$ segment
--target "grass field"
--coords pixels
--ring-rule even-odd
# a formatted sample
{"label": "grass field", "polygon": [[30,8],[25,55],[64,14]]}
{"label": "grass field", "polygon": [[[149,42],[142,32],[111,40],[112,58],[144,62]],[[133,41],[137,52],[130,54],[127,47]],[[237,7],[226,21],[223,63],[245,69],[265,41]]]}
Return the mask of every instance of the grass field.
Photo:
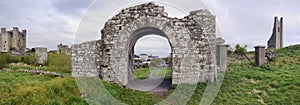
{"label": "grass field", "polygon": [[153,75],[155,76],[164,77],[164,80],[171,80],[172,78],[172,69],[170,68],[163,68],[165,69],[160,69],[155,72],[154,73]]}
{"label": "grass field", "polygon": [[157,69],[149,68],[151,69],[147,68],[137,68],[139,69],[135,69],[134,74],[135,79],[145,79],[149,78],[150,70],[155,70],[155,73],[154,71],[153,76],[165,77],[163,78],[166,80],[171,80],[172,78],[172,69],[170,68],[161,69]]}
{"label": "grass field", "polygon": [[150,69],[148,68],[137,68],[139,69],[135,69],[134,72],[134,78],[137,79],[145,79],[149,78],[148,74],[150,74]]}
{"label": "grass field", "polygon": [[[227,65],[228,67],[223,84],[217,96],[212,104],[217,105],[224,104],[224,105],[247,104],[284,104],[288,105],[300,103],[300,45],[296,45],[285,48],[276,50],[278,56],[271,62],[262,67],[254,67],[248,62],[238,63],[240,62],[233,62]],[[45,104],[87,104],[85,100],[81,97],[74,78],[70,77],[70,73],[65,71],[66,70],[56,69],[55,72],[65,73],[65,78],[55,77],[48,75],[37,75],[26,73],[13,71],[7,72],[0,72],[0,104],[30,104],[34,105]],[[132,105],[144,105],[153,104],[162,100],[166,97],[160,97],[154,94],[147,92],[142,92],[123,88],[116,84],[104,82],[102,81],[112,95],[122,102]],[[206,87],[206,83],[198,83],[197,88],[187,104],[190,105],[198,105]],[[176,88],[172,88],[168,93],[170,94]],[[50,70],[48,66],[45,69],[46,70]],[[60,64],[55,64],[59,68]],[[143,70],[141,74],[146,74]]]}
{"label": "grass field", "polygon": [[13,71],[11,72],[0,72],[0,89],[1,93],[0,98],[0,104],[3,105],[13,105],[30,104],[34,105],[49,104],[55,104],[53,105],[62,104],[86,104],[85,100],[80,97],[80,93],[78,89],[74,79],[69,76],[70,77],[60,78],[54,77],[50,75],[36,75],[28,73],[19,72],[15,72]]}

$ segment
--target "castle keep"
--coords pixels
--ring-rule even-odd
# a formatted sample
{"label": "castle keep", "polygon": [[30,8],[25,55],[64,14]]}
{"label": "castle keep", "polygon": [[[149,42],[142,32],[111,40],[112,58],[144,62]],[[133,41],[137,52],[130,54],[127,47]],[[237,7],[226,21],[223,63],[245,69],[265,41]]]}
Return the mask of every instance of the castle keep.
{"label": "castle keep", "polygon": [[274,20],[274,24],[272,36],[270,38],[268,42],[268,48],[282,48],[283,46],[283,18],[281,17],[279,21],[277,16],[276,18],[275,16]]}
{"label": "castle keep", "polygon": [[8,52],[19,55],[20,54],[24,54],[26,50],[26,30],[22,30],[22,32],[21,33],[17,27],[13,27],[13,30],[9,31],[5,31],[7,30],[5,28],[1,28],[0,39],[0,52]]}

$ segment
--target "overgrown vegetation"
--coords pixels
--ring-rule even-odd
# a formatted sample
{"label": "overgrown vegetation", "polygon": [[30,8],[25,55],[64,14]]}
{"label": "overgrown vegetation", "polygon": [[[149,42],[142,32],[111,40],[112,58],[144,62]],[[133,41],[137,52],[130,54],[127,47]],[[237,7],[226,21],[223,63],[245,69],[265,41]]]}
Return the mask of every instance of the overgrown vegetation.
{"label": "overgrown vegetation", "polygon": [[3,105],[23,105],[25,104],[30,105],[55,104],[68,104],[66,105],[75,104],[87,104],[84,99],[80,98],[80,93],[74,79],[70,77],[61,78],[57,78],[53,76],[49,75],[36,75],[27,73],[17,72],[0,72],[0,104]]}
{"label": "overgrown vegetation", "polygon": [[9,63],[16,63],[21,61],[21,57],[15,56],[13,56],[8,53],[0,53],[0,69],[7,67]]}
{"label": "overgrown vegetation", "polygon": [[53,54],[48,54],[48,67],[50,71],[53,71],[67,73],[71,73],[72,66],[71,63],[72,63],[71,60],[71,55],[67,55]]}
{"label": "overgrown vegetation", "polygon": [[[36,64],[36,57],[34,56],[13,56],[8,53],[0,53],[0,69],[3,68],[9,68],[14,70],[21,69],[28,69],[33,70],[31,69],[40,70],[52,71],[62,73],[70,73],[71,71],[71,55],[50,54],[48,54],[48,62],[45,66],[41,67],[40,66]],[[8,65],[12,63],[17,63],[22,65]],[[31,52],[29,55],[33,55]],[[27,65],[24,65],[25,64]]]}

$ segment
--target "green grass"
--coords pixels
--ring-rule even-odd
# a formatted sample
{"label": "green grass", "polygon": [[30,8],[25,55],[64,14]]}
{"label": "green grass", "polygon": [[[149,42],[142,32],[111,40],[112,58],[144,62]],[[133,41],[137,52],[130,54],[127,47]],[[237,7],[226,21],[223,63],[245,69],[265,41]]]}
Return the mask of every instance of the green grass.
{"label": "green grass", "polygon": [[134,72],[134,78],[137,79],[145,79],[149,78],[148,74],[150,74],[150,72],[149,68],[137,68],[139,69],[135,69]]}
{"label": "green grass", "polygon": [[48,64],[47,66],[50,72],[51,71],[65,73],[71,73],[72,69],[71,71],[72,68],[71,61],[71,55],[67,55],[53,54],[48,54]]}
{"label": "green grass", "polygon": [[[248,62],[233,62],[229,63],[223,84],[217,96],[212,104],[215,105],[226,104],[224,105],[247,104],[251,105],[254,104],[285,104],[289,105],[294,104],[299,104],[300,102],[300,45],[296,45],[281,49],[276,49],[277,57],[273,59],[273,61],[261,67],[254,67]],[[50,75],[34,75],[29,73],[15,72],[0,72],[0,104],[79,104],[87,104],[85,100],[80,97],[80,93],[74,79],[70,77],[70,73],[66,72],[63,74],[66,78],[57,78]],[[110,93],[117,99],[127,104],[134,105],[143,105],[147,104],[151,105],[165,99],[163,98],[148,92],[142,92],[123,88],[116,84],[104,82],[102,81]],[[196,89],[187,104],[190,105],[198,105],[205,90],[208,83],[198,83]],[[136,70],[135,73],[138,77],[146,77],[146,75],[150,73],[149,69],[144,69],[140,70]],[[153,75],[160,75],[164,72],[158,72]],[[167,93],[171,94],[175,88],[173,88]],[[167,70],[167,74],[169,74],[171,70]]]}
{"label": "green grass", "polygon": [[244,64],[242,65],[237,63],[233,63],[228,65],[229,69],[226,74],[223,84],[219,93],[217,97],[213,104],[221,104],[219,103],[226,104],[299,104],[300,102],[299,95],[300,97],[300,45],[296,45],[281,49],[276,50],[278,56],[271,62],[262,67],[254,67],[248,64]]}
{"label": "green grass", "polygon": [[158,70],[152,74],[155,76],[163,77],[165,81],[166,80],[171,80],[172,78],[172,70],[169,66],[169,68],[161,69],[163,70]]}
{"label": "green grass", "polygon": [[[135,79],[145,79],[149,78],[150,70],[149,68],[137,68],[139,69],[135,69],[134,73]],[[158,76],[164,78],[166,80],[171,80],[172,78],[172,72],[171,68],[165,68],[167,69],[164,69],[160,70],[162,69],[157,69],[157,71],[153,73],[153,76]],[[154,70],[152,67],[151,70]]]}
{"label": "green grass", "polygon": [[27,56],[23,57],[24,59],[23,64],[27,64],[25,67],[24,65],[18,66],[11,66],[8,64],[12,63],[16,63],[21,62],[22,57],[18,56],[11,56],[10,54],[6,53],[0,53],[0,69],[3,68],[9,68],[13,70],[20,70],[24,69],[37,70],[42,70],[55,72],[62,73],[71,73],[71,68],[72,70],[71,63],[71,55],[50,54],[48,54],[48,62],[45,66],[39,67],[39,66],[35,64],[34,56]]}
{"label": "green grass", "polygon": [[35,75],[30,73],[14,72],[0,72],[0,93],[1,91],[0,100],[0,104],[2,105],[17,104],[17,105],[22,104],[30,104],[34,105],[49,104],[86,104],[85,100],[80,97],[80,93],[77,87],[76,83],[74,79],[69,77],[63,78],[57,78],[50,75]]}
{"label": "green grass", "polygon": [[[75,79],[69,76],[65,76],[65,78],[60,78],[49,75],[37,75],[29,73],[17,72],[14,71],[10,72],[0,72],[0,93],[1,91],[0,100],[0,105],[15,104],[31,104],[35,105],[46,104],[64,104],[68,105],[75,104],[80,104],[87,105],[86,101],[81,97]],[[121,87],[117,84],[105,82],[106,81],[101,81],[109,92],[117,99],[125,103],[130,105],[135,104],[142,105],[149,104],[153,104],[162,100],[159,96],[156,95],[149,92],[144,92],[127,89]]]}
{"label": "green grass", "polygon": [[104,83],[105,88],[109,91],[111,95],[115,97],[116,99],[129,105],[152,105],[162,100],[163,99],[158,96],[149,92],[145,92],[139,91],[129,89],[119,88],[121,87],[117,84],[108,83],[103,81],[101,82]]}

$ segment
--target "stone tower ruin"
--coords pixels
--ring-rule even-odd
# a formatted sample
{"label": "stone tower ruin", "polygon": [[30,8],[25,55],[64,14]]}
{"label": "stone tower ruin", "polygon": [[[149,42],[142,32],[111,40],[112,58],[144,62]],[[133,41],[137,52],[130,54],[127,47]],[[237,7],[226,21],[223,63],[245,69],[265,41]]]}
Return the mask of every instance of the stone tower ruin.
{"label": "stone tower ruin", "polygon": [[68,45],[63,45],[62,43],[58,45],[57,46],[57,54],[68,55],[71,53],[71,47],[70,49]]}
{"label": "stone tower ruin", "polygon": [[279,18],[281,19],[279,21],[277,16],[276,18],[275,16],[274,20],[274,24],[272,36],[270,38],[268,42],[268,48],[282,48],[283,46],[283,17]]}
{"label": "stone tower ruin", "polygon": [[8,52],[14,54],[21,55],[19,54],[24,54],[26,51],[26,30],[22,30],[22,32],[21,33],[17,27],[13,27],[13,30],[9,31],[5,31],[7,30],[5,28],[1,28],[0,37],[0,52]]}

